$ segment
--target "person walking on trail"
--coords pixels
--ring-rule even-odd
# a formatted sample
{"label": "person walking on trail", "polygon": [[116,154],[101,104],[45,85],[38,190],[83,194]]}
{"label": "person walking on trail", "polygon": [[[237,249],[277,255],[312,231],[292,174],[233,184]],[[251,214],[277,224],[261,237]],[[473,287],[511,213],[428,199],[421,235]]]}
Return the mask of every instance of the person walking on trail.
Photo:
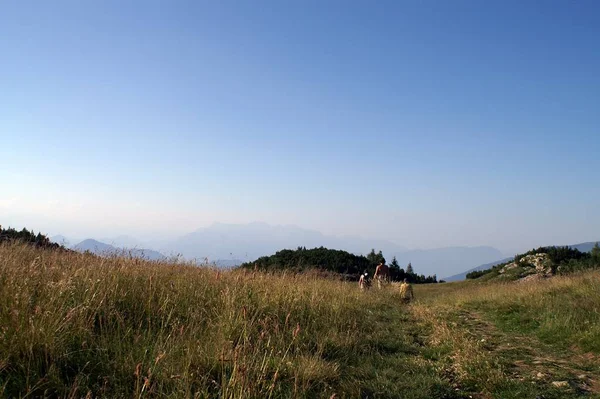
{"label": "person walking on trail", "polygon": [[414,295],[412,286],[408,283],[406,277],[400,287],[400,295],[401,299],[404,303],[408,303],[413,300],[414,300]]}
{"label": "person walking on trail", "polygon": [[360,275],[359,282],[359,286],[361,290],[368,288],[368,282],[367,280],[368,274],[366,271]]}
{"label": "person walking on trail", "polygon": [[378,288],[381,289],[383,284],[388,282],[390,278],[389,268],[384,262],[380,262],[376,268],[375,275],[374,273],[374,278],[376,279],[378,284]]}

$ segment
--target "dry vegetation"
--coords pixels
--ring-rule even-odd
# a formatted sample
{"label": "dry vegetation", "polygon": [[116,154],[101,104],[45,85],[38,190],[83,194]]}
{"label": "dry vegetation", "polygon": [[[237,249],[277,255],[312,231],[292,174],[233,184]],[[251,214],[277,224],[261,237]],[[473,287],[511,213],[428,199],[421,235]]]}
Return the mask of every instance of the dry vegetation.
{"label": "dry vegetation", "polygon": [[[191,266],[36,249],[22,244],[0,245],[0,397],[213,397],[238,398],[291,397],[353,397],[444,398],[481,397],[573,397],[594,395],[598,375],[600,279],[595,272],[528,284],[487,285],[474,283],[444,284],[416,287],[417,304],[402,307],[393,289],[360,292],[355,285],[307,274],[269,274],[246,271],[223,272]],[[566,380],[569,386],[552,386],[556,379]]]}
{"label": "dry vegetation", "polygon": [[0,246],[0,393],[8,397],[27,396],[81,397],[85,395],[111,397],[254,397],[329,396],[335,394],[352,397],[379,390],[378,376],[361,369],[382,351],[391,353],[404,349],[396,338],[383,337],[379,319],[390,302],[391,295],[365,295],[351,285],[307,275],[271,275],[249,272],[226,272],[190,266],[41,250],[22,245]]}

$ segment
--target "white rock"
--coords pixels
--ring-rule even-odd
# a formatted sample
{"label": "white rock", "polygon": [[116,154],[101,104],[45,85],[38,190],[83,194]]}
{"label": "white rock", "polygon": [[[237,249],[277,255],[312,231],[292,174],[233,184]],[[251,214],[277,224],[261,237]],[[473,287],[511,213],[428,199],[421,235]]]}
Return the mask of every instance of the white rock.
{"label": "white rock", "polygon": [[569,386],[569,385],[568,381],[554,381],[553,380],[552,385],[558,388],[568,388]]}

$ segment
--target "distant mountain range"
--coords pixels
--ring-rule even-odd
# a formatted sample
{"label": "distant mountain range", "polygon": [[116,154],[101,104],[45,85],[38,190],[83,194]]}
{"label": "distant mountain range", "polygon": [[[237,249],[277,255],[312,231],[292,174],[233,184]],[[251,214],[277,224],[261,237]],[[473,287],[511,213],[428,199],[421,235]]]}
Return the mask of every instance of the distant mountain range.
{"label": "distant mountain range", "polygon": [[323,247],[345,250],[356,253],[367,254],[373,247],[388,253],[404,250],[405,248],[389,241],[381,240],[370,240],[358,237],[348,236],[344,237],[326,236],[319,232],[289,225],[271,225],[259,222],[245,224],[232,224],[216,223],[208,227],[197,230],[170,242],[163,243],[161,249],[183,254],[186,258],[231,259],[240,259],[245,262],[254,260],[262,256],[270,255],[281,249],[294,249],[300,246],[311,248],[325,246]]}
{"label": "distant mountain range", "polygon": [[[128,248],[120,248],[92,239],[86,239],[70,247],[72,249],[79,252],[83,252],[88,251],[98,255],[105,255],[124,254],[129,256],[151,260],[165,260],[166,256],[156,251],[150,249]],[[67,246],[68,240],[63,236],[51,236],[51,241]]]}
{"label": "distant mountain range", "polygon": [[[253,261],[262,256],[271,255],[282,249],[294,249],[298,247],[314,248],[323,246],[327,248],[344,250],[356,254],[366,254],[372,249],[381,250],[389,263],[394,255],[402,268],[410,262],[418,274],[433,275],[451,275],[442,279],[449,281],[464,280],[468,272],[488,269],[498,264],[510,261],[512,257],[505,258],[499,250],[489,246],[467,247],[452,247],[432,249],[409,250],[391,241],[370,239],[351,236],[338,237],[325,235],[319,232],[290,225],[271,225],[260,222],[246,224],[233,224],[217,223],[172,240],[153,243],[141,241],[133,237],[123,235],[99,240],[87,239],[73,245],[77,241],[61,235],[51,237],[52,241],[79,251],[87,250],[99,254],[122,252],[152,260],[161,260],[166,258],[163,253],[180,255],[189,260],[195,260],[200,263],[209,263],[221,267],[233,267],[245,262]],[[569,246],[588,253],[596,242],[587,242]]]}
{"label": "distant mountain range", "polygon": [[[444,278],[445,281],[458,281],[466,279],[466,275],[471,272],[474,271],[486,270],[492,268],[492,267],[502,263],[508,262],[513,260],[513,257],[510,257],[502,259],[489,263],[483,264],[473,268],[461,273],[448,277]],[[589,242],[571,245],[567,245],[573,249],[577,249],[582,252],[590,252],[595,244],[597,242]]]}
{"label": "distant mountain range", "polygon": [[[317,231],[306,229],[291,225],[271,225],[260,222],[245,224],[235,224],[215,223],[208,227],[199,229],[175,239],[158,242],[144,242],[128,236],[101,239],[89,244],[80,244],[74,245],[83,248],[105,250],[107,245],[118,250],[122,248],[152,248],[135,251],[142,251],[147,255],[154,251],[158,254],[180,254],[186,259],[215,264],[219,266],[228,267],[255,260],[262,256],[271,255],[282,249],[294,249],[298,247],[314,248],[323,246],[327,248],[344,250],[358,255],[362,254],[366,255],[371,249],[381,250],[389,263],[394,255],[403,268],[410,262],[417,273],[428,275],[448,275],[484,263],[490,262],[503,256],[501,252],[493,247],[455,247],[432,249],[411,250],[388,240],[369,239],[355,236],[327,236]],[[63,236],[54,236],[55,242],[71,244],[76,241]]]}

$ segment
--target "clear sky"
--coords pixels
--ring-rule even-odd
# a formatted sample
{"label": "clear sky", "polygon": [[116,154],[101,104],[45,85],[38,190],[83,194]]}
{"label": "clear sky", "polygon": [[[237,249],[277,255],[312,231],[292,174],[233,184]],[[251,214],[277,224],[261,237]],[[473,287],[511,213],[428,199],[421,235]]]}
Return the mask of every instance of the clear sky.
{"label": "clear sky", "polygon": [[236,223],[263,221],[274,224],[293,224],[326,232],[388,239],[409,247],[424,248],[457,245],[491,245],[507,250],[545,244],[563,244],[600,239],[600,2],[594,1],[234,1],[56,1],[7,1],[0,4],[0,223],[69,235],[184,233],[217,221]]}

